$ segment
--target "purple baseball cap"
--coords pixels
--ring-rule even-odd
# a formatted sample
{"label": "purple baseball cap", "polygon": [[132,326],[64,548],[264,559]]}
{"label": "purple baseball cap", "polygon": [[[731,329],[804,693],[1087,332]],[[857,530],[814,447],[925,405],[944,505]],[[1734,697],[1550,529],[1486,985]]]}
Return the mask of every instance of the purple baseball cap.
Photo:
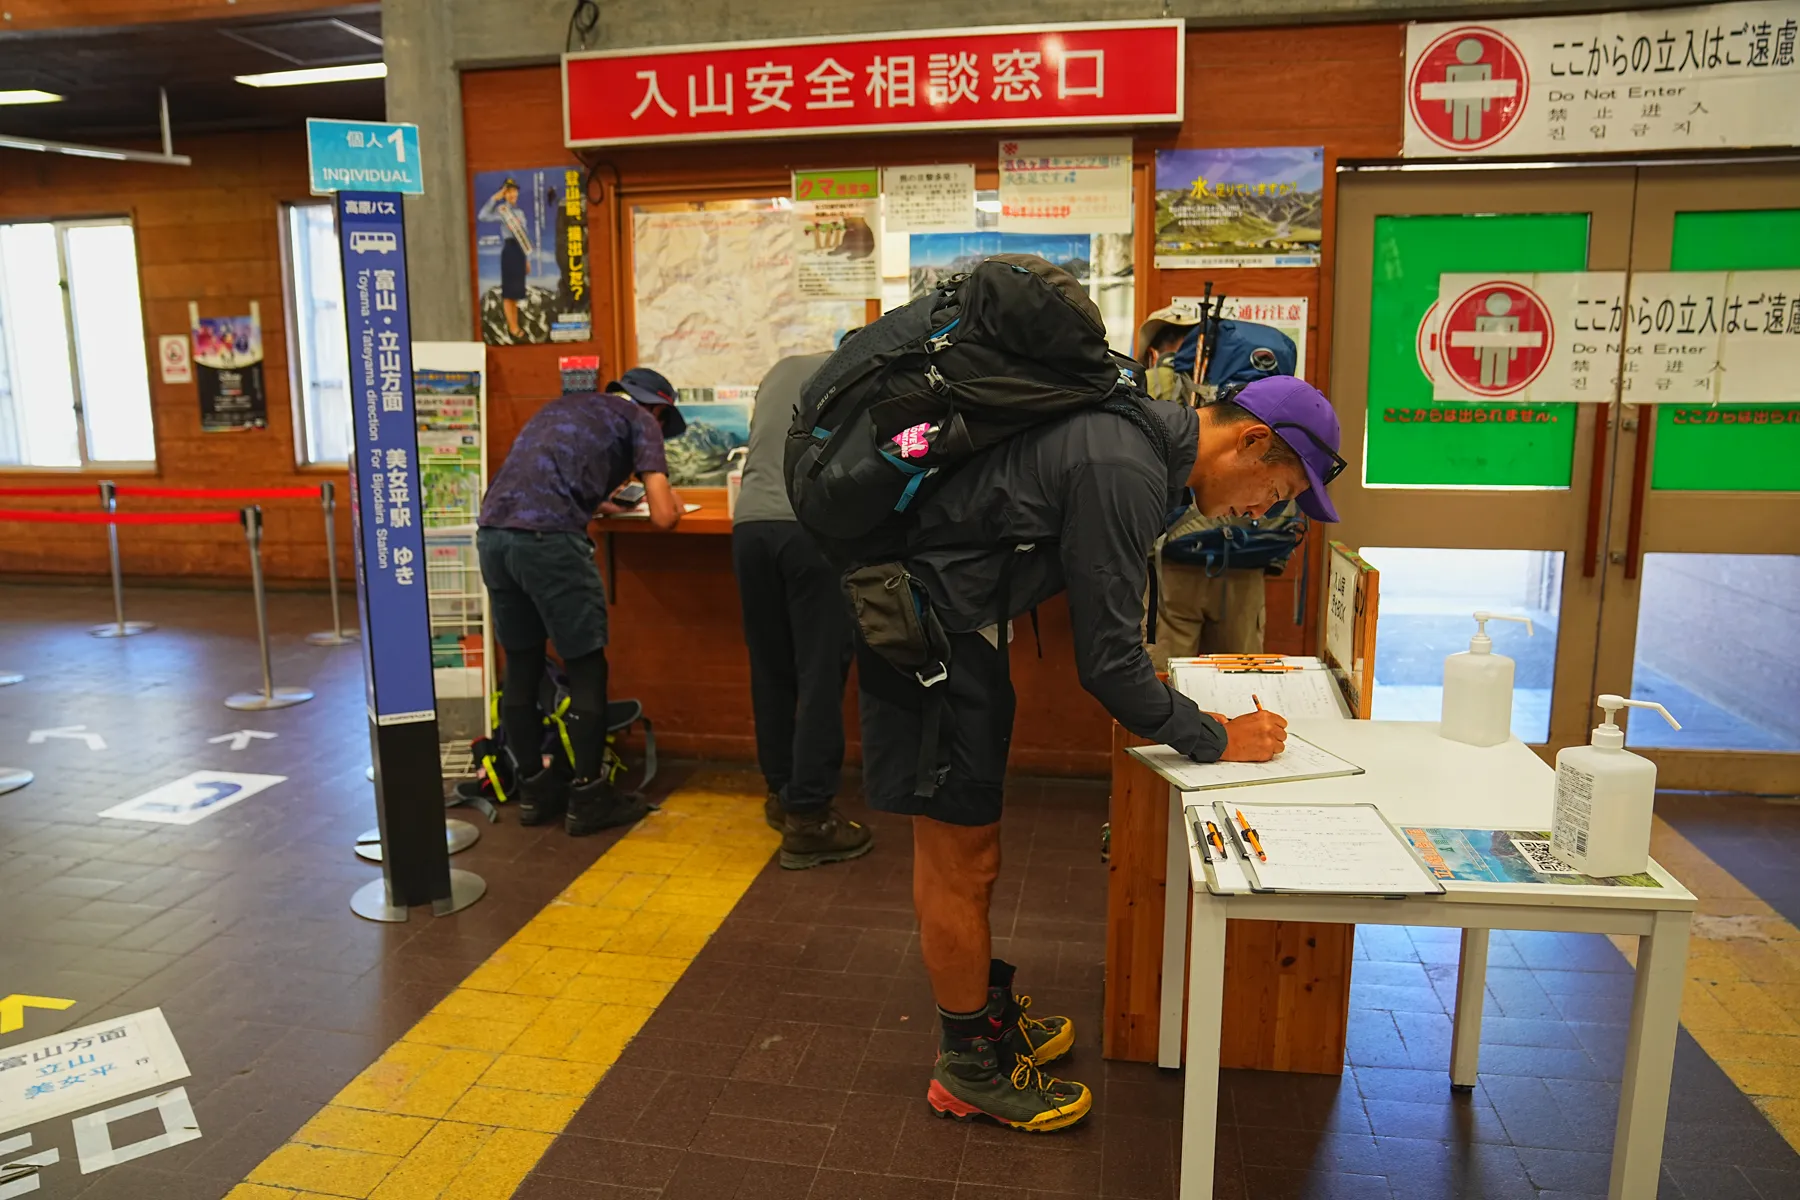
{"label": "purple baseball cap", "polygon": [[1338,419],[1327,397],[1303,380],[1292,376],[1272,376],[1250,382],[1230,399],[1262,421],[1299,456],[1310,486],[1296,498],[1299,506],[1309,517],[1326,522],[1338,522],[1339,516],[1326,491],[1327,486],[1347,465],[1338,453],[1341,435]]}

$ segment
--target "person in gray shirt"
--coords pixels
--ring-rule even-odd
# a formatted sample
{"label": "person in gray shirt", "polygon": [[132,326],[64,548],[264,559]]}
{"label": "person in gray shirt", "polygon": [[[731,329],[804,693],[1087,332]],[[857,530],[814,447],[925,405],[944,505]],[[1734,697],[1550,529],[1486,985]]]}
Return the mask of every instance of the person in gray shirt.
{"label": "person in gray shirt", "polygon": [[785,357],[772,368],[759,386],[752,418],[742,484],[733,517],[732,551],[748,650],[758,760],[767,788],[765,820],[782,835],[780,866],[801,869],[860,857],[873,846],[869,828],[848,819],[834,806],[845,750],[842,704],[853,648],[851,624],[839,577],[796,520],[784,483],[784,445],[803,387],[829,354]]}

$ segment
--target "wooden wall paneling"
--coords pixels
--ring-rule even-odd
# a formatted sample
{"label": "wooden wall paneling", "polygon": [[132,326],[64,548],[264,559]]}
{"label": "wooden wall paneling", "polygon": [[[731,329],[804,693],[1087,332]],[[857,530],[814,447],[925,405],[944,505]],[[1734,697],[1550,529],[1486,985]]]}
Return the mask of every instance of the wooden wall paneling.
{"label": "wooden wall paneling", "polygon": [[[280,204],[308,197],[305,139],[298,132],[194,137],[182,145],[195,163],[186,169],[0,150],[0,221],[127,215],[133,223],[146,337],[141,348],[149,373],[158,463],[149,475],[104,469],[76,472],[8,468],[0,472],[0,485],[29,486],[113,478],[187,487],[312,486],[328,478],[339,481],[338,531],[340,580],[350,580],[353,561],[345,469],[297,467],[290,388]],[[262,313],[269,426],[262,431],[202,434],[195,384],[164,385],[154,359],[157,335],[189,333],[188,302],[197,301],[203,316],[245,313],[254,299]],[[121,559],[128,584],[155,580],[248,583],[248,559],[241,534],[233,527],[122,527]],[[50,539],[28,526],[0,524],[0,553],[10,574],[98,578],[108,571],[103,529],[70,529]],[[325,575],[323,521],[315,501],[274,501],[264,506],[270,524],[263,555],[270,582],[321,582]],[[167,510],[242,507],[242,501],[126,500],[128,508]],[[74,500],[46,503],[45,507],[87,509],[98,503]]]}

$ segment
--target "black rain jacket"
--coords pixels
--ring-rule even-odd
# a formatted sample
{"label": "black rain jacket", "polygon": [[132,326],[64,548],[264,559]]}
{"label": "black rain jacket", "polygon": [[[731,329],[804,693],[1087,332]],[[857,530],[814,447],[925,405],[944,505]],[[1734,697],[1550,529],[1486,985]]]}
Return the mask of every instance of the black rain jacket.
{"label": "black rain jacket", "polygon": [[1002,566],[1013,557],[1007,618],[1014,618],[1066,590],[1080,682],[1130,732],[1171,746],[1197,762],[1215,762],[1226,748],[1225,728],[1173,688],[1158,680],[1141,635],[1150,551],[1177,505],[1197,455],[1198,425],[1194,410],[1168,402],[1149,402],[1149,410],[1168,429],[1171,461],[1165,464],[1145,432],[1115,413],[1086,411],[1009,438],[958,470],[919,508],[903,561],[926,588],[946,630],[971,633],[996,623]]}

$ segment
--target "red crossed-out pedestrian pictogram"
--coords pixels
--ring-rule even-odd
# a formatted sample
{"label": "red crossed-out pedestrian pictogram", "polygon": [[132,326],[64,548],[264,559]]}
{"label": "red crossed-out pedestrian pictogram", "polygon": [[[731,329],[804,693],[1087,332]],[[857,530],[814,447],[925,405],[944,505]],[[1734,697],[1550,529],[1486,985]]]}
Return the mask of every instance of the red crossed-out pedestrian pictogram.
{"label": "red crossed-out pedestrian pictogram", "polygon": [[1471,25],[1449,31],[1433,41],[1416,60],[1408,84],[1408,103],[1413,122],[1434,142],[1452,151],[1471,152],[1493,145],[1515,128],[1524,113],[1529,93],[1529,72],[1523,55],[1512,41],[1488,27]]}
{"label": "red crossed-out pedestrian pictogram", "polygon": [[1519,283],[1491,281],[1467,290],[1445,310],[1438,342],[1442,364],[1450,379],[1466,391],[1489,398],[1521,393],[1540,375],[1549,362],[1554,342],[1554,326],[1550,309],[1533,290]]}

